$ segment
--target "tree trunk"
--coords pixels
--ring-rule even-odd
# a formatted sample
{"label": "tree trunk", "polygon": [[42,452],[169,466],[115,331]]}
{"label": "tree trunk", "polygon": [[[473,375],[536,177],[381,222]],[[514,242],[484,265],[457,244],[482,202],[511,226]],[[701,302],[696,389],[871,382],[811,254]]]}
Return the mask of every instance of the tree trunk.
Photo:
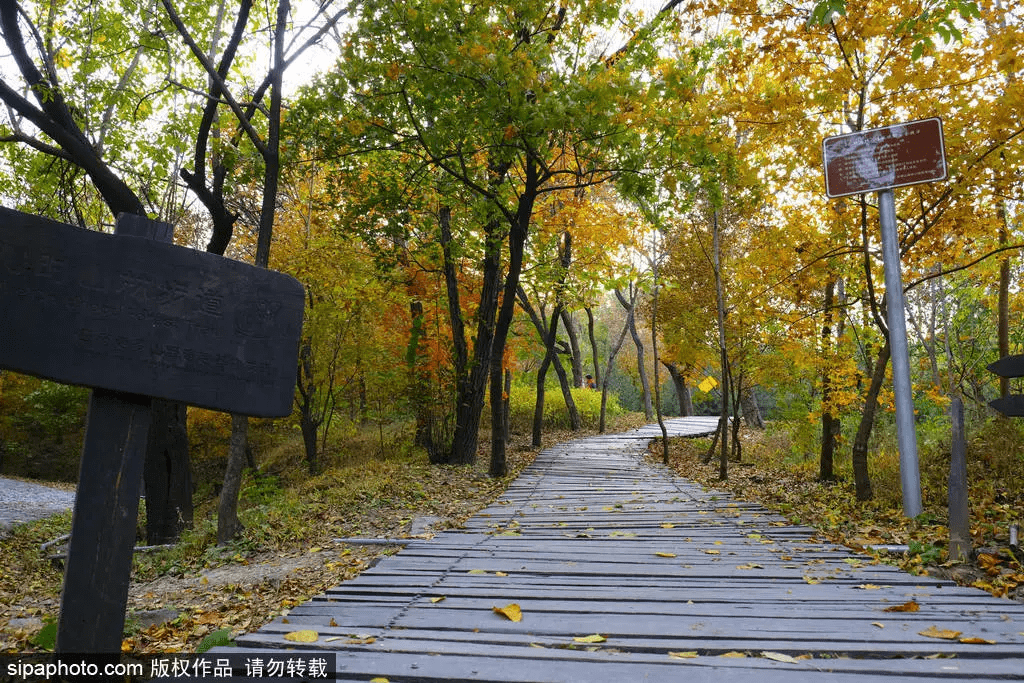
{"label": "tree trunk", "polygon": [[594,376],[594,386],[601,386],[601,375],[599,363],[599,354],[595,331],[595,321],[592,309],[588,306],[584,307],[588,320],[588,334],[591,350]]}
{"label": "tree trunk", "polygon": [[151,408],[151,424],[148,434],[144,476],[147,544],[160,545],[176,542],[182,530],[191,527],[193,522],[193,509],[192,498],[193,488],[188,456],[187,407],[183,404],[154,399]]}
{"label": "tree trunk", "polygon": [[248,417],[240,415],[232,415],[232,425],[227,466],[218,506],[217,541],[220,546],[228,543],[245,529],[237,515],[237,505],[243,469],[246,458],[246,447],[248,424]]}
{"label": "tree trunk", "polygon": [[[1010,279],[1010,261],[1008,256],[1003,256],[1000,261],[1000,268],[998,294],[998,353],[1000,358],[1010,356],[1009,331],[1009,301]],[[1008,230],[1007,226],[1008,218],[1005,199],[999,205],[1000,222],[999,233],[999,246],[1005,246],[1008,242]],[[999,397],[1004,398],[1009,395],[1010,387],[1010,377],[1000,377],[999,386]]]}
{"label": "tree trunk", "polygon": [[856,496],[858,500],[870,500],[873,496],[867,460],[868,446],[878,402],[878,396],[885,377],[885,372],[889,359],[891,351],[888,339],[879,353],[872,376],[861,419],[853,444],[852,459],[856,490]]}
{"label": "tree trunk", "polygon": [[515,217],[511,224],[508,237],[509,247],[508,270],[502,294],[502,300],[495,327],[492,356],[490,361],[492,429],[491,462],[489,472],[493,478],[507,475],[506,445],[507,437],[502,426],[502,395],[503,363],[507,337],[514,317],[516,298],[524,256],[524,250],[539,184],[539,170],[532,158],[526,162],[524,170],[524,188],[520,197]]}
{"label": "tree trunk", "polygon": [[[606,426],[606,411],[609,380],[611,376],[614,365],[614,361],[624,341],[633,313],[635,301],[626,302],[627,308],[626,314],[627,318],[614,345],[609,350],[602,382],[601,385],[601,402],[598,432],[604,434]],[[616,291],[621,301],[625,299]]]}
{"label": "tree trunk", "polygon": [[584,375],[581,348],[579,342],[579,336],[576,322],[571,316],[569,311],[563,304],[560,315],[569,341],[570,355],[572,375],[572,386],[578,388],[584,386]]}
{"label": "tree trunk", "polygon": [[[644,358],[644,346],[636,327],[635,316],[631,314],[627,319],[628,330],[633,340],[637,350],[638,373],[640,378],[645,417],[649,421],[653,419],[654,414],[649,380],[647,376]],[[636,303],[628,304],[620,291],[616,290],[616,295],[621,305],[631,311]]]}
{"label": "tree trunk", "polygon": [[765,424],[759,406],[756,395],[754,386],[744,388],[740,395],[740,404],[744,420],[749,428],[756,429],[765,429]]}
{"label": "tree trunk", "polygon": [[719,479],[724,480],[728,478],[728,427],[729,405],[729,365],[727,351],[725,321],[726,315],[724,289],[721,273],[720,238],[718,215],[716,210],[713,217],[713,266],[716,288],[718,333],[721,368],[721,386],[722,396],[720,429],[722,437],[719,467]]}
{"label": "tree trunk", "polygon": [[835,480],[833,464],[836,438],[835,420],[831,403],[832,397],[832,326],[834,302],[835,282],[831,279],[826,286],[824,303],[825,321],[822,331],[822,352],[825,358],[825,366],[822,376],[822,401],[821,434],[819,465],[819,481],[830,482]]}
{"label": "tree trunk", "polygon": [[669,371],[677,397],[678,409],[679,416],[693,416],[692,396],[684,375],[675,362],[667,362],[662,359],[661,362]]}

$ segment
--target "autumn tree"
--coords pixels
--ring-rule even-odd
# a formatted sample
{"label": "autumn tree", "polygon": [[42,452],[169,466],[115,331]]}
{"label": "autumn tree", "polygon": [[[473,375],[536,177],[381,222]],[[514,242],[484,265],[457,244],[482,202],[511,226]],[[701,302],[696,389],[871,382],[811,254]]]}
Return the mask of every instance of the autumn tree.
{"label": "autumn tree", "polygon": [[[344,63],[305,94],[326,113],[316,121],[319,147],[331,158],[367,151],[386,155],[403,170],[405,187],[428,188],[453,221],[439,222],[438,241],[453,250],[477,244],[472,288],[479,293],[479,305],[471,319],[472,342],[462,335],[461,306],[451,304],[456,377],[455,426],[449,462],[466,464],[475,458],[478,426],[489,377],[492,422],[492,474],[504,473],[505,435],[501,428],[503,363],[506,340],[513,319],[517,290],[535,205],[543,195],[604,182],[643,167],[631,102],[643,92],[632,74],[632,65],[645,56],[640,48],[612,64],[603,63],[594,37],[621,21],[634,21],[606,3],[580,1],[556,7],[520,2],[495,2],[472,5],[443,1],[424,6],[411,3],[365,3],[360,9],[359,23],[345,43]],[[468,283],[448,282],[449,299],[459,296]],[[447,238],[443,225],[467,231]]]}

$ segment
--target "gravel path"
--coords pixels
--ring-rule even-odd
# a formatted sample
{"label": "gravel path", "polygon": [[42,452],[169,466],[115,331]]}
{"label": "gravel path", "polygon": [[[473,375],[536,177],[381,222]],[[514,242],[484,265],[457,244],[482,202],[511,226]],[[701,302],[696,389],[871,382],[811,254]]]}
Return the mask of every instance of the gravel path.
{"label": "gravel path", "polygon": [[0,477],[0,535],[17,524],[44,518],[70,509],[73,505],[75,497],[74,491],[18,480]]}

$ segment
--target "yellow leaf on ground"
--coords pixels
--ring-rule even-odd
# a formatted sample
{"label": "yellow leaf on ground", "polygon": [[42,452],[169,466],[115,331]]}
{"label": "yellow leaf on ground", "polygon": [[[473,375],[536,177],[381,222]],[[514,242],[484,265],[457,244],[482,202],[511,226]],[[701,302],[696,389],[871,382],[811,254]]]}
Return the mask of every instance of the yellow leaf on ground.
{"label": "yellow leaf on ground", "polygon": [[492,610],[496,613],[514,622],[520,622],[522,619],[522,612],[520,606],[514,603],[512,603],[503,607],[493,607]]}
{"label": "yellow leaf on ground", "polygon": [[705,554],[714,555],[720,555],[720,551],[711,549],[706,549],[703,551]]}
{"label": "yellow leaf on ground", "polygon": [[318,641],[319,636],[317,632],[312,630],[299,630],[301,631],[290,632],[284,635],[284,639],[291,642],[310,643]]}
{"label": "yellow leaf on ground", "polygon": [[856,588],[864,590],[877,590],[881,588],[881,586],[873,584],[867,583],[869,584],[862,584],[855,587]]}
{"label": "yellow leaf on ground", "polygon": [[445,600],[445,596],[438,596],[430,598],[430,602],[435,604]]}
{"label": "yellow leaf on ground", "polygon": [[468,573],[474,575],[478,575],[487,574],[487,570],[477,569],[473,569],[468,571]]}
{"label": "yellow leaf on ground", "polygon": [[362,638],[350,638],[345,641],[346,644],[373,644],[377,639],[373,636],[369,636]]}
{"label": "yellow leaf on ground", "polygon": [[661,524],[661,528],[668,529],[676,528],[674,524],[669,522],[668,522]]}
{"label": "yellow leaf on ground", "polygon": [[372,679],[371,678],[369,683],[389,683],[389,679],[388,679],[384,677],[376,677]]}
{"label": "yellow leaf on ground", "polygon": [[747,655],[745,653],[736,651],[731,651],[718,656],[725,658],[746,658]]}
{"label": "yellow leaf on ground", "polygon": [[932,626],[918,633],[920,635],[932,638],[951,640],[957,639],[961,636],[961,632],[947,629],[939,629],[935,626]]}
{"label": "yellow leaf on ground", "polygon": [[495,571],[495,576],[500,577],[507,577],[508,573],[501,571],[497,571],[496,573]]}
{"label": "yellow leaf on ground", "polygon": [[916,601],[912,600],[901,605],[893,606],[884,609],[885,612],[916,612],[920,610],[920,605]]}
{"label": "yellow leaf on ground", "polygon": [[996,644],[996,641],[984,639],[979,637],[964,637],[959,639],[959,643],[970,644],[987,644],[992,645]]}
{"label": "yellow leaf on ground", "polygon": [[594,634],[587,636],[575,637],[574,640],[575,642],[584,643],[601,643],[606,642],[607,638],[599,634]]}
{"label": "yellow leaf on ground", "polygon": [[668,652],[669,657],[673,658],[682,659],[691,659],[696,658],[700,655],[695,651],[670,652],[672,651]]}
{"label": "yellow leaf on ground", "polygon": [[655,552],[654,554],[659,557],[669,558],[673,558],[677,556],[675,553],[663,552]]}
{"label": "yellow leaf on ground", "polygon": [[799,660],[794,657],[785,654],[774,652],[765,651],[761,653],[763,657],[775,661],[787,663],[799,663]]}
{"label": "yellow leaf on ground", "polygon": [[872,622],[871,626],[872,625],[880,629],[884,629],[885,627],[884,623],[878,622]]}

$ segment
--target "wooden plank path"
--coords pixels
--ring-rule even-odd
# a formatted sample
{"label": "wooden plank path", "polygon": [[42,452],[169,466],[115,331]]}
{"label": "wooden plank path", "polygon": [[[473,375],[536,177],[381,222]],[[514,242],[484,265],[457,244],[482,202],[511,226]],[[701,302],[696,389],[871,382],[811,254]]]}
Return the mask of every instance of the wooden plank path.
{"label": "wooden plank path", "polygon": [[[1024,680],[1024,605],[927,577],[914,576],[814,538],[811,528],[794,526],[762,508],[698,486],[644,461],[646,445],[661,432],[655,425],[624,434],[581,439],[544,450],[499,499],[460,529],[442,532],[428,540],[416,539],[360,576],[292,610],[290,614],[236,640],[241,649],[222,650],[236,655],[292,648],[332,655],[338,681],[366,681],[378,677],[397,682],[481,681],[621,683],[627,681],[871,681],[906,676],[916,680]],[[714,418],[680,418],[669,422],[671,434],[699,434],[714,429]],[[962,638],[992,641],[977,644],[920,635],[929,629],[959,631]],[[301,628],[318,632],[317,643],[298,645],[282,637]],[[514,603],[522,609],[522,621],[513,622],[492,610]],[[885,611],[913,600],[919,611]],[[596,633],[606,639],[596,644],[576,641]]]}

